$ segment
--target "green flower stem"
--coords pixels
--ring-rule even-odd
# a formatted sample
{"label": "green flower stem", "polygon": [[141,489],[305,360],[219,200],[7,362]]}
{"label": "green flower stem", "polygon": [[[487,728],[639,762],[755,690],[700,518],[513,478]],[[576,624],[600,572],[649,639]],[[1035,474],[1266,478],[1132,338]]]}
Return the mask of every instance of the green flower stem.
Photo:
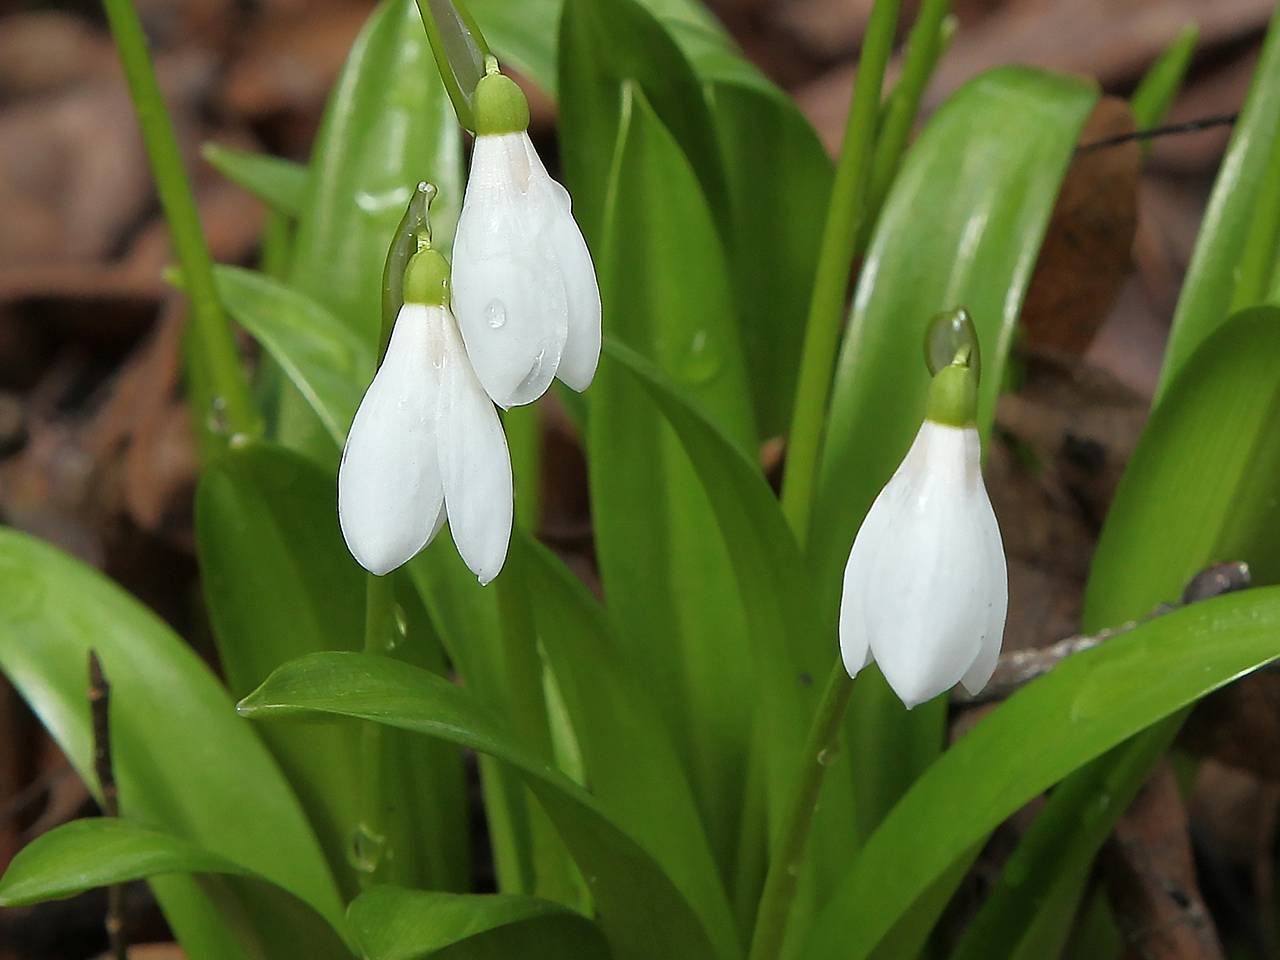
{"label": "green flower stem", "polygon": [[253,402],[232,331],[214,286],[213,266],[170,119],[160,91],[142,27],[130,0],[104,0],[105,10],[127,80],[158,191],[191,305],[191,319],[186,338],[187,368],[192,387],[194,414],[206,457],[217,453],[233,435],[256,435],[261,430],[261,417]]}
{"label": "green flower stem", "polygon": [[[362,813],[353,842],[358,848],[363,843],[368,849],[362,852],[358,850],[354,862],[362,889],[382,880],[387,866],[390,852],[384,849],[388,832],[385,785],[387,744],[386,729],[380,724],[366,722],[362,729]],[[386,655],[390,649],[394,616],[394,585],[391,577],[368,574],[366,580],[366,593],[364,653],[374,655]]]}
{"label": "green flower stem", "polygon": [[801,546],[806,541],[826,410],[841,327],[850,270],[863,217],[885,67],[891,53],[901,0],[877,0],[868,24],[822,240],[811,298],[787,452],[781,505]]}
{"label": "green flower stem", "polygon": [[782,827],[776,847],[771,856],[757,915],[749,956],[750,960],[777,960],[781,952],[819,794],[826,771],[837,751],[841,725],[853,688],[853,681],[848,675],[841,661],[837,659],[819,703],[803,748],[801,766],[792,797],[782,821]]}
{"label": "green flower stem", "polygon": [[924,0],[906,43],[901,77],[885,104],[875,144],[862,232],[865,244],[896,173],[917,115],[923,94],[940,58],[955,34],[955,20],[950,15],[950,0]]}
{"label": "green flower stem", "polygon": [[462,0],[416,0],[441,78],[455,110],[459,124],[474,132],[475,124],[471,101],[477,84],[484,75],[484,62],[492,53],[477,23]]}

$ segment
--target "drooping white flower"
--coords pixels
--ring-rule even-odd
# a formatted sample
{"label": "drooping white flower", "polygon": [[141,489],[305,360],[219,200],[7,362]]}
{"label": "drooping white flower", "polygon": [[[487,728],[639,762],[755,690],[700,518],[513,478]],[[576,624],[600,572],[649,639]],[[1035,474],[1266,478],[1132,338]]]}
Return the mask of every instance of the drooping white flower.
{"label": "drooping white flower", "polygon": [[435,250],[416,253],[405,274],[405,303],[396,320],[386,355],[359,407],[347,438],[338,477],[338,513],[344,538],[355,559],[373,574],[384,575],[412,558],[432,540],[446,520],[461,556],[483,585],[494,579],[504,563],[512,526],[512,472],[505,436],[497,413],[473,371],[447,299],[448,264]]}
{"label": "drooping white flower", "polygon": [[992,676],[999,655],[1007,609],[1007,571],[999,529],[982,479],[980,441],[973,421],[971,389],[958,382],[969,373],[959,365],[940,370],[931,392],[930,419],[925,420],[903,462],[875,500],[856,537],[846,566],[840,616],[841,655],[851,677],[874,659],[892,688],[909,709],[959,684],[975,695]]}
{"label": "drooping white flower", "polygon": [[590,384],[598,362],[601,340],[601,303],[593,262],[573,215],[567,191],[548,175],[527,134],[528,108],[523,94],[512,80],[493,71],[479,82],[474,97],[476,136],[468,182],[454,242],[453,301],[461,332],[478,378],[494,402],[504,407],[530,403],[542,395],[556,376],[580,392]]}

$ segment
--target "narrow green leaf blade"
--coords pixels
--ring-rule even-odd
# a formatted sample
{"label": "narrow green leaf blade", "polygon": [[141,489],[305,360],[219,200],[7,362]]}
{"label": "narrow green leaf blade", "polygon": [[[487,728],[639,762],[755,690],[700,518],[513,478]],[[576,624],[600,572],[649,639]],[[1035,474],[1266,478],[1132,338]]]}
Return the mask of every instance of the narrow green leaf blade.
{"label": "narrow green leaf blade", "polygon": [[282,666],[239,706],[243,714],[262,719],[320,713],[373,721],[432,736],[500,758],[518,772],[543,805],[574,856],[597,902],[601,925],[618,960],[647,960],[656,956],[733,958],[729,944],[712,945],[703,926],[684,896],[646,851],[608,819],[591,796],[519,745],[509,733],[462,690],[432,674],[386,658],[350,653],[321,653]]}
{"label": "narrow green leaf blade", "polygon": [[[1230,316],[1239,279],[1239,269],[1255,218],[1275,218],[1275,211],[1263,206],[1264,185],[1280,158],[1280,7],[1273,16],[1248,95],[1221,166],[1198,237],[1172,323],[1157,398],[1161,398],[1188,357]],[[1274,193],[1265,199],[1271,204],[1280,204],[1280,195]]]}
{"label": "narrow green leaf blade", "polygon": [[676,750],[665,733],[663,718],[615,637],[603,609],[556,556],[530,538],[521,536],[514,543],[508,563],[525,577],[542,647],[561,691],[582,754],[586,779],[606,811],[653,854],[669,875],[688,893],[698,912],[719,929],[718,937],[728,942],[736,939],[729,905],[694,798]]}
{"label": "narrow green leaf blade", "polygon": [[[1153,128],[1163,121],[1174,99],[1180,90],[1199,38],[1199,29],[1193,22],[1185,25],[1174,40],[1144,75],[1129,101],[1136,129],[1140,130]],[[1144,153],[1150,149],[1150,141],[1143,143]]]}
{"label": "narrow green leaf blade", "polygon": [[307,170],[303,165],[278,157],[226,147],[215,143],[206,143],[201,150],[203,158],[224,176],[270,206],[276,211],[296,219],[304,208],[307,185]]}
{"label": "narrow green leaf blade", "polygon": [[955,860],[1026,802],[1086,762],[1225,684],[1280,657],[1280,588],[1267,588],[1228,595],[1188,606],[1143,624],[1101,646],[1069,658],[1001,705],[930,767],[899,802],[868,841],[824,909],[802,956],[807,960],[862,960],[902,914]]}
{"label": "narrow green leaf blade", "polygon": [[1176,601],[1188,579],[1213,562],[1249,562],[1255,583],[1280,582],[1280,508],[1275,499],[1275,479],[1280,468],[1280,436],[1274,428],[1280,409],[1280,308],[1268,307],[1241,312],[1208,338],[1173,379],[1146,426],[1117,489],[1096,550],[1085,594],[1084,629],[1092,630],[1144,615],[1160,603]]}
{"label": "narrow green leaf blade", "polygon": [[584,960],[608,960],[610,950],[598,929],[590,920],[560,905],[531,897],[512,895],[465,895],[409,890],[391,886],[375,886],[351,902],[348,915],[363,956],[369,960],[419,960],[460,944],[465,949],[449,952],[446,956],[477,960],[518,957],[522,960],[561,960],[568,957]]}
{"label": "narrow green leaf blade", "polygon": [[952,954],[949,960],[983,960],[994,957],[1028,960],[1058,956],[1069,933],[1096,854],[1149,776],[1151,768],[1171,743],[1178,726],[1164,722],[1155,727],[1163,736],[1137,736],[1085,767],[1056,788],[1000,874],[1000,878]]}

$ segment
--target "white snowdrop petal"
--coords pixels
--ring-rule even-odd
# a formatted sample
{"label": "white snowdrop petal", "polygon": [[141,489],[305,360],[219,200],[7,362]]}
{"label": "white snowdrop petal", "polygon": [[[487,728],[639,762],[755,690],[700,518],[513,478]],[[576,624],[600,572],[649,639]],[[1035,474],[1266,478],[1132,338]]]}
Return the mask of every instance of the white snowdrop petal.
{"label": "white snowdrop petal", "polygon": [[455,238],[452,277],[453,307],[476,375],[490,397],[504,407],[530,402],[545,392],[560,363],[568,333],[568,291],[556,254],[557,226],[566,215],[563,202],[528,141],[526,132],[477,137],[463,206]]}
{"label": "white snowdrop petal", "polygon": [[855,538],[845,569],[839,619],[839,634],[841,657],[846,670],[852,679],[873,660],[868,630],[866,586],[869,572],[875,565],[883,542],[885,521],[889,513],[885,505],[887,501],[882,491],[868,512]]}
{"label": "white snowdrop petal", "polygon": [[498,415],[468,362],[463,343],[451,318],[446,318],[439,429],[439,452],[446,510],[451,534],[459,553],[482,584],[492,581],[504,564],[512,529],[513,497],[511,465],[506,440]]}
{"label": "white snowdrop petal", "polygon": [[984,554],[981,560],[985,565],[987,584],[985,592],[986,604],[986,619],[979,655],[961,680],[961,684],[970,695],[977,695],[986,685],[994,672],[1001,649],[1007,613],[1008,591],[1007,567],[999,528],[986,491],[982,488],[982,505],[981,522],[984,528]]}
{"label": "white snowdrop petal", "polygon": [[880,547],[865,579],[867,627],[872,653],[890,685],[909,708],[934,697],[956,684],[978,655],[979,643],[985,624],[985,605],[976,593],[979,567],[964,561],[980,541],[974,538],[980,531],[967,507],[970,494],[966,480],[963,430],[926,421],[898,471],[882,493],[884,516]]}
{"label": "white snowdrop petal", "polygon": [[338,513],[343,536],[354,558],[370,572],[383,575],[409,560],[429,542],[442,505],[442,489],[437,455],[436,426],[439,375],[430,363],[432,308],[421,305],[407,305],[400,311],[384,360],[357,411],[347,438],[338,477]]}
{"label": "white snowdrop petal", "polygon": [[580,393],[590,385],[598,364],[601,347],[601,300],[594,266],[587,246],[575,221],[567,211],[555,231],[554,252],[562,270],[568,301],[567,337],[556,374],[561,381]]}

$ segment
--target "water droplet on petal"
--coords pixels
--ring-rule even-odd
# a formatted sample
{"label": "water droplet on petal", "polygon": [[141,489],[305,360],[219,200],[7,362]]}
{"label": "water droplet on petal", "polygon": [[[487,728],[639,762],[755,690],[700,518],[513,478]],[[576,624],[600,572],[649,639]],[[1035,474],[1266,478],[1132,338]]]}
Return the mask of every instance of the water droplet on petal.
{"label": "water droplet on petal", "polygon": [[497,330],[502,328],[507,323],[507,310],[505,304],[499,299],[496,298],[489,301],[484,311],[487,324],[492,329]]}

